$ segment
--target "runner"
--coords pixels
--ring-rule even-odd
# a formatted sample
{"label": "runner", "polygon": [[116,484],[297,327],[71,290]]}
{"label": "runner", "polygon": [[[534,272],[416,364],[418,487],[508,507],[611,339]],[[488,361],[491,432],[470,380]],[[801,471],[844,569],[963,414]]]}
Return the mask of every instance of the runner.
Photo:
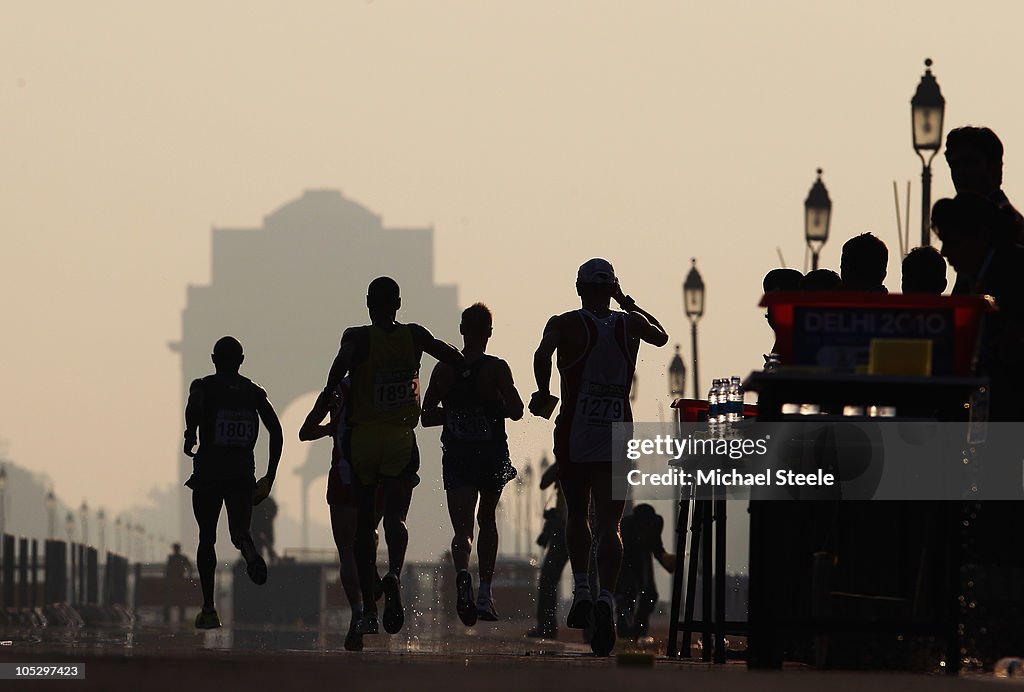
{"label": "runner", "polygon": [[[442,363],[434,368],[423,402],[423,427],[442,425],[443,478],[454,535],[451,546],[456,576],[456,610],[465,626],[473,626],[477,620],[498,621],[490,589],[499,545],[495,511],[504,485],[517,476],[510,461],[504,419],[521,420],[523,413],[523,402],[514,384],[510,368],[504,360],[484,353],[492,331],[492,314],[484,304],[477,303],[463,311],[460,331],[464,338],[465,365],[456,369]],[[475,604],[469,567],[474,529],[474,510],[479,524],[478,570],[480,590]]]}
{"label": "runner", "polygon": [[[350,626],[344,642],[345,650],[360,651],[364,648],[362,634],[357,631],[363,615],[363,602],[354,553],[357,521],[357,505],[353,488],[351,466],[342,453],[342,439],[345,429],[346,405],[349,393],[349,380],[345,377],[332,394],[321,392],[299,430],[299,441],[313,441],[330,435],[333,442],[331,465],[329,470],[326,498],[329,507],[332,531],[340,562],[340,580],[351,610]],[[380,523],[382,506],[378,492],[375,527]],[[379,586],[375,590],[375,601],[379,596]],[[376,528],[374,534],[375,552],[377,541]],[[323,424],[325,417],[329,417],[327,423]],[[381,582],[378,575],[376,582]]]}
{"label": "runner", "polygon": [[[625,503],[612,499],[612,422],[632,420],[629,396],[640,340],[662,347],[669,337],[654,317],[636,306],[632,299],[622,293],[610,263],[603,259],[590,259],[579,268],[576,286],[583,308],[554,316],[548,322],[533,362],[538,389],[530,399],[530,412],[545,417],[550,414],[554,399],[549,391],[552,355],[557,353],[562,400],[554,431],[554,448],[560,483],[567,505],[566,535],[574,582],[573,603],[567,618],[567,627],[583,629],[593,620],[592,650],[599,655],[608,655],[615,644],[614,593],[622,552],[619,524]],[[592,537],[589,510],[592,495],[598,543],[597,557],[600,592],[595,605],[587,579]],[[613,311],[608,308],[613,297],[625,312]]]}
{"label": "runner", "polygon": [[366,298],[371,324],[347,329],[343,335],[340,348],[329,373],[326,391],[331,392],[347,373],[351,376],[350,408],[341,447],[353,470],[357,505],[356,559],[365,614],[356,629],[360,634],[376,634],[379,628],[374,595],[375,548],[373,539],[377,485],[383,493],[385,534],[388,547],[389,570],[382,581],[385,602],[383,625],[388,634],[398,633],[405,622],[400,590],[400,577],[408,541],[406,518],[413,490],[418,481],[419,459],[414,430],[420,415],[419,369],[423,352],[457,367],[463,364],[462,354],[452,346],[434,338],[429,331],[419,325],[396,323],[396,315],[401,303],[399,285],[390,277],[379,277],[370,283]]}
{"label": "runner", "polygon": [[[241,343],[226,335],[215,343],[212,357],[216,374],[192,381],[185,412],[184,453],[193,459],[193,474],[185,485],[193,490],[193,508],[199,530],[199,541],[196,561],[203,593],[203,606],[195,621],[196,628],[207,629],[221,627],[220,619],[214,606],[215,546],[217,527],[222,505],[226,506],[231,541],[242,553],[248,576],[259,586],[267,581],[267,565],[254,545],[250,532],[252,506],[268,497],[275,478],[283,444],[281,425],[264,389],[238,373],[244,358]],[[270,434],[268,471],[258,484],[255,480],[254,449],[259,431],[260,419]],[[192,452],[198,440],[199,450]]]}

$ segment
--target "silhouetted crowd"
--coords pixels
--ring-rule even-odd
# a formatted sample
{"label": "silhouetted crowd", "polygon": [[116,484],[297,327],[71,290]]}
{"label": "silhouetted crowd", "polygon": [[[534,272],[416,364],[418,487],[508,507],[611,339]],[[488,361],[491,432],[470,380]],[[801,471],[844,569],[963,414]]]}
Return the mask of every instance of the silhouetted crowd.
{"label": "silhouetted crowd", "polygon": [[[1003,145],[995,133],[987,127],[964,126],[951,131],[947,134],[945,155],[957,196],[938,200],[932,207],[931,227],[942,249],[926,246],[913,249],[902,260],[901,292],[905,294],[941,294],[947,289],[947,261],[957,275],[950,295],[988,295],[997,309],[986,317],[978,353],[977,374],[991,378],[990,420],[1024,421],[1024,407],[1016,394],[1024,382],[1024,218],[1011,203],[1002,189]],[[887,295],[885,283],[889,252],[884,242],[870,233],[862,233],[843,244],[839,274],[830,269],[815,269],[805,275],[793,268],[771,269],[763,279],[763,292],[790,291],[854,291]]]}

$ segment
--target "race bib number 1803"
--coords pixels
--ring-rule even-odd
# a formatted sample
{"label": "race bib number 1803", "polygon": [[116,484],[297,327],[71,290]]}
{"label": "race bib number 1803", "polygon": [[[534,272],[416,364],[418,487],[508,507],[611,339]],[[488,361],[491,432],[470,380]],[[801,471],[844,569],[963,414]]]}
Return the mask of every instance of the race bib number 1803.
{"label": "race bib number 1803", "polygon": [[214,431],[214,443],[219,446],[238,447],[247,447],[255,442],[257,435],[257,420],[253,412],[221,409],[217,413]]}

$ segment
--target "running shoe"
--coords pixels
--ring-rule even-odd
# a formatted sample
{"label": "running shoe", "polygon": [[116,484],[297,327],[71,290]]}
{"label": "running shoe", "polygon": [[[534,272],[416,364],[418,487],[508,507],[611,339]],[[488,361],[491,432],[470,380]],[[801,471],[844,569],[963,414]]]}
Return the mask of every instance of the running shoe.
{"label": "running shoe", "polygon": [[265,560],[259,552],[251,552],[248,556],[244,556],[246,560],[246,571],[250,579],[257,585],[262,585],[266,583],[267,579],[267,566]]}
{"label": "running shoe", "polygon": [[613,649],[616,641],[615,629],[611,608],[607,602],[599,599],[594,605],[593,609],[594,625],[594,631],[590,644],[594,654],[600,656],[608,656]]}
{"label": "running shoe", "polygon": [[350,624],[349,629],[344,641],[344,648],[348,651],[363,651],[363,635],[359,631],[360,620],[353,618]]}
{"label": "running shoe", "polygon": [[476,606],[477,618],[483,621],[495,622],[499,620],[499,618],[495,610],[492,598],[482,602],[478,601]]}
{"label": "running shoe", "polygon": [[359,635],[369,635],[378,634],[379,630],[378,619],[376,611],[364,612],[363,616],[354,624],[352,629]]}
{"label": "running shoe", "polygon": [[579,599],[574,595],[572,604],[567,617],[567,627],[575,629],[586,629],[591,623],[594,604],[592,600],[588,599]]}
{"label": "running shoe", "polygon": [[383,624],[385,631],[391,634],[396,634],[401,630],[404,623],[404,608],[401,600],[400,583],[396,575],[389,573],[382,580],[382,585],[385,601],[383,616]]}
{"label": "running shoe", "polygon": [[195,621],[195,628],[200,629],[214,629],[222,627],[217,611],[213,608],[208,610],[204,608],[197,615]]}
{"label": "running shoe", "polygon": [[456,581],[457,599],[456,604],[456,608],[460,619],[466,627],[475,625],[478,617],[478,612],[474,600],[471,575],[466,571],[461,571],[457,574]]}

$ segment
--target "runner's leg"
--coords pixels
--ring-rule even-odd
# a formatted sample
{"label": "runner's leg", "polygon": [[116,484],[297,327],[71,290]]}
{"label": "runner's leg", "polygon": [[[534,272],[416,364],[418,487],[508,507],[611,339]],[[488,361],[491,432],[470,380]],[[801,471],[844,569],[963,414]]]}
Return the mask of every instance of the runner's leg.
{"label": "runner's leg", "polygon": [[481,584],[485,583],[489,584],[493,577],[499,541],[495,512],[501,493],[490,491],[479,491],[480,500],[477,512],[478,532],[478,551],[479,573]]}
{"label": "runner's leg", "polygon": [[355,555],[357,512],[356,508],[339,505],[329,505],[333,537],[338,551],[340,563],[340,580],[347,599],[353,612],[362,611],[363,603]]}
{"label": "runner's leg", "polygon": [[465,486],[447,491],[447,503],[454,534],[451,544],[452,560],[456,572],[463,571],[468,571],[472,549],[474,529],[473,514],[477,504],[478,493],[476,488]]}
{"label": "runner's leg", "polygon": [[199,531],[199,541],[197,551],[196,563],[200,578],[203,596],[203,609],[210,609],[214,608],[214,583],[216,564],[216,557],[215,546],[217,530],[217,525],[223,501],[222,495],[216,490],[193,490],[192,504]]}

